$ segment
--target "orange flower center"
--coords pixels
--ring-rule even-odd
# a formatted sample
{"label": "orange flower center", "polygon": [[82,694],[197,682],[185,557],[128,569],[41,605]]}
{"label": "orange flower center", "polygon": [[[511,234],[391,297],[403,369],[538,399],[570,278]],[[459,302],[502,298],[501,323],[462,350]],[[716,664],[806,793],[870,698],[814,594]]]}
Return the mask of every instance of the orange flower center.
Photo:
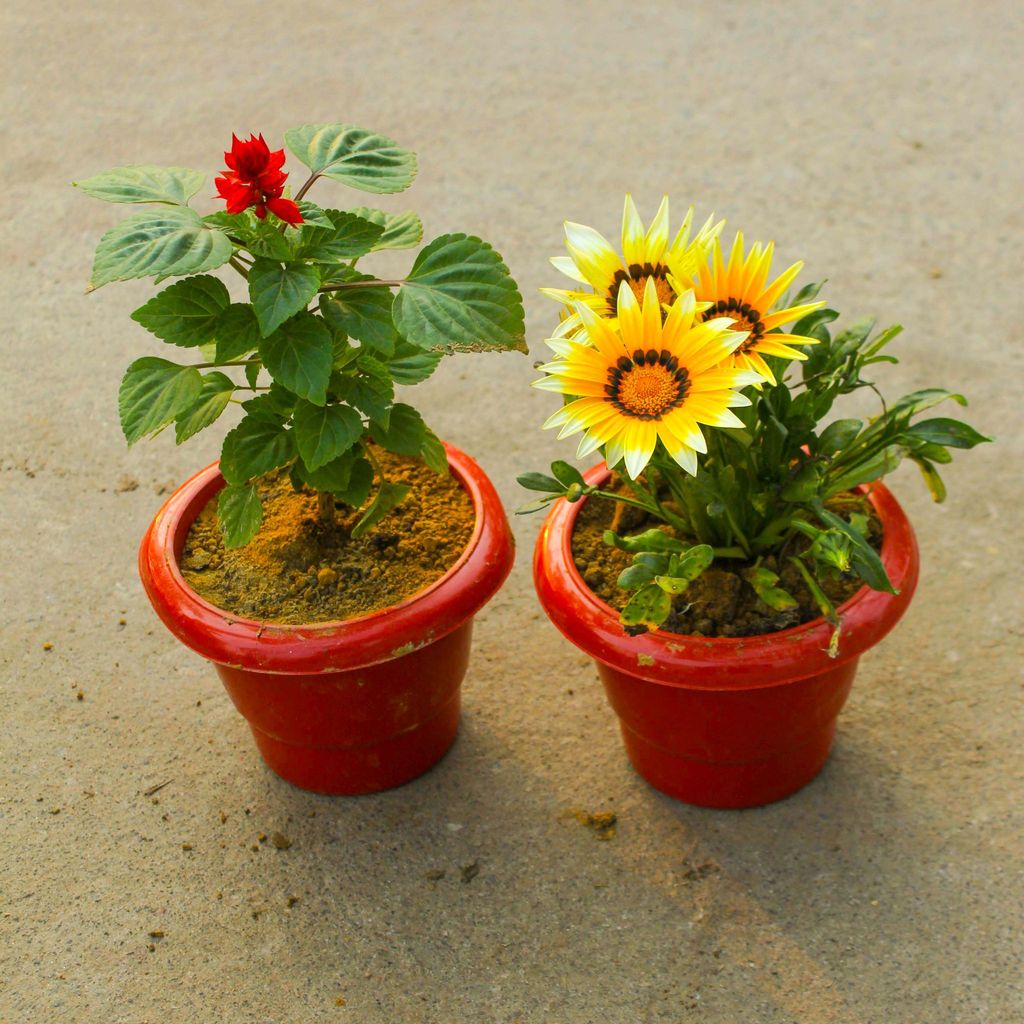
{"label": "orange flower center", "polygon": [[703,314],[704,321],[723,316],[733,317],[735,321],[731,329],[735,331],[749,331],[750,335],[736,350],[736,354],[745,353],[756,346],[765,333],[764,325],[760,312],[742,299],[730,297],[712,304]]}
{"label": "orange flower center", "polygon": [[647,280],[653,278],[659,301],[662,305],[674,303],[677,295],[667,280],[667,268],[660,264],[653,264],[649,262],[644,264],[631,264],[627,272],[621,269],[617,271],[610,289],[608,302],[610,315],[615,316],[617,312],[617,300],[619,288],[622,281],[627,281],[638,300],[642,302],[644,296]]}
{"label": "orange flower center", "polygon": [[659,352],[652,349],[645,351],[637,349],[630,358],[622,356],[608,372],[608,382],[603,390],[618,410],[631,417],[647,420],[660,420],[666,413],[682,404],[689,389],[689,377],[686,369],[680,366],[677,358],[664,349]]}

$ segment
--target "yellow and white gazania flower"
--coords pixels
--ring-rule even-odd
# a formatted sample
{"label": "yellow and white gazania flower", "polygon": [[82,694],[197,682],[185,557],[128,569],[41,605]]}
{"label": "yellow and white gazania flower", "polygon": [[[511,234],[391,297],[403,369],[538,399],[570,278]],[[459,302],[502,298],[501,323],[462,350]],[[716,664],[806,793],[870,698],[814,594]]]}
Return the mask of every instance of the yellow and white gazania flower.
{"label": "yellow and white gazania flower", "polygon": [[694,210],[690,207],[673,241],[669,245],[669,200],[665,195],[649,228],[645,230],[631,196],[626,194],[622,227],[622,255],[595,229],[569,221],[565,222],[566,244],[569,256],[551,257],[551,263],[570,278],[592,290],[540,289],[543,293],[569,307],[569,315],[560,327],[563,334],[571,334],[581,326],[573,307],[580,302],[607,318],[615,319],[619,285],[626,281],[638,299],[643,296],[648,281],[653,281],[660,303],[670,305],[680,293],[691,287],[690,281],[707,258],[712,243],[724,226],[724,221],[715,222],[711,216],[691,239]]}
{"label": "yellow and white gazania flower", "polygon": [[803,262],[794,263],[769,285],[767,281],[773,254],[774,243],[755,243],[744,258],[742,233],[737,232],[727,265],[723,265],[720,240],[714,239],[711,260],[700,263],[694,286],[698,302],[707,304],[702,315],[705,320],[725,316],[735,318],[734,329],[750,332],[748,338],[734,353],[733,362],[741,368],[754,370],[770,383],[775,384],[774,376],[763,357],[767,355],[800,360],[808,356],[791,345],[817,343],[815,338],[789,334],[769,332],[797,320],[824,305],[820,300],[774,311],[772,307],[786,290],[803,267]]}
{"label": "yellow and white gazania flower", "polygon": [[708,452],[699,424],[720,427],[743,426],[730,408],[751,404],[737,389],[760,380],[759,374],[729,365],[732,352],[747,339],[747,333],[732,331],[732,318],[718,317],[703,322],[697,315],[693,291],[686,291],[671,304],[663,321],[662,304],[654,277],[645,283],[642,304],[626,280],[619,283],[615,321],[604,318],[583,302],[574,306],[582,327],[572,337],[554,337],[547,342],[558,358],[540,368],[547,374],[533,386],[574,397],[546,421],[544,428],[561,427],[560,438],[584,431],[578,454],[582,458],[603,446],[609,467],[624,460],[627,474],[635,480],[647,466],[660,441],[670,456],[687,472],[696,474],[698,453]]}

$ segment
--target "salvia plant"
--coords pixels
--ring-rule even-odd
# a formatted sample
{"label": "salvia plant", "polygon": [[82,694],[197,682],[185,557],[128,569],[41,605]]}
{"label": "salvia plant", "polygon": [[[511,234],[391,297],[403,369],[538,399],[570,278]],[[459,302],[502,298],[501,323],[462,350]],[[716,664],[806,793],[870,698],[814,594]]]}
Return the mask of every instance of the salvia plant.
{"label": "salvia plant", "polygon": [[[125,166],[76,183],[87,194],[110,202],[151,206],[122,220],[101,238],[95,254],[90,291],[114,281],[152,277],[156,285],[177,277],[131,315],[138,324],[181,353],[174,359],[146,355],[130,364],[119,389],[120,420],[129,445],[172,426],[179,444],[213,424],[231,404],[241,404],[242,418],[225,436],[219,465],[226,482],[217,507],[227,545],[243,546],[257,533],[263,514],[256,479],[286,466],[295,485],[317,491],[321,519],[332,520],[337,502],[363,511],[351,533],[364,533],[402,500],[408,488],[385,478],[374,446],[421,459],[439,472],[448,471],[444,447],[413,406],[395,400],[395,385],[412,385],[429,378],[446,352],[525,349],[522,296],[498,253],[480,238],[462,233],[440,235],[418,252],[407,275],[385,280],[356,268],[360,260],[378,251],[419,247],[423,225],[414,212],[393,213],[370,207],[324,208],[305,198],[314,184],[326,178],[369,194],[401,193],[417,173],[416,155],[382,136],[348,124],[306,125],[284,133],[288,152],[310,172],[293,197],[286,194],[285,150],[271,151],[261,135],[233,142],[215,186],[226,207],[204,215],[189,204],[206,179],[202,172],[177,167]],[[245,301],[234,301],[224,281],[210,272],[224,267],[244,287]]]}
{"label": "salvia plant", "polygon": [[[887,404],[868,375],[875,364],[898,361],[886,349],[902,328],[877,329],[870,318],[833,331],[838,313],[816,298],[820,285],[791,289],[803,265],[797,262],[771,281],[772,243],[747,247],[738,233],[726,260],[719,239],[724,224],[712,218],[692,234],[693,208],[670,243],[667,198],[646,231],[628,195],[623,220],[621,257],[598,231],[570,222],[565,225],[568,254],[551,262],[576,282],[571,290],[544,289],[563,305],[562,320],[548,344],[555,354],[534,386],[561,394],[565,403],[545,423],[565,436],[580,434],[579,458],[600,451],[621,485],[589,486],[577,468],[560,459],[548,474],[526,473],[518,481],[545,496],[519,510],[535,512],[561,496],[573,503],[588,495],[638,507],[660,525],[630,537],[609,529],[604,541],[634,555],[617,584],[630,593],[619,620],[633,634],[660,627],[692,582],[714,562],[736,569],[766,605],[780,611],[798,604],[765,561],[795,566],[822,613],[834,626],[832,652],[839,641],[839,618],[821,583],[830,577],[857,578],[876,590],[893,591],[878,551],[868,541],[870,505],[860,489],[894,470],[905,457],[916,462],[936,502],[946,497],[937,466],[951,461],[950,451],[991,440],[956,418],[921,416],[946,399],[965,406],[964,396],[940,389],[920,390]],[[866,388],[876,393],[882,408],[872,419],[831,417],[837,400]]]}

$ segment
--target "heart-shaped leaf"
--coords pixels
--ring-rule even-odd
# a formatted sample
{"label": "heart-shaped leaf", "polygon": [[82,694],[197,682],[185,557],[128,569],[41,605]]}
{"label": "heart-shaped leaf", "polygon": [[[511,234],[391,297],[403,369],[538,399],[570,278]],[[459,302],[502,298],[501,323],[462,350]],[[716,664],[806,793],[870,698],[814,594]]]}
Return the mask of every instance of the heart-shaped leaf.
{"label": "heart-shaped leaf", "polygon": [[134,204],[149,203],[159,203],[186,206],[189,199],[199,191],[206,177],[202,172],[178,167],[163,167],[148,165],[131,165],[110,170],[73,184],[89,195],[109,202]]}
{"label": "heart-shaped leaf", "polygon": [[263,335],[267,337],[283,323],[298,312],[304,309],[316,294],[320,284],[320,275],[315,267],[300,263],[280,263],[272,260],[256,259],[249,273],[248,281],[250,298]]}
{"label": "heart-shaped leaf", "polygon": [[157,357],[144,357],[132,362],[121,383],[119,391],[119,411],[122,428],[129,445],[167,425],[193,405],[202,390],[203,381],[198,369],[179,365]]}
{"label": "heart-shaped leaf", "polygon": [[322,125],[307,125],[287,131],[284,136],[286,145],[293,155],[319,176],[325,176],[361,190],[380,194],[401,192],[410,185],[416,173],[416,159],[413,153],[398,146],[393,140],[350,124],[326,124]]}
{"label": "heart-shaped leaf", "polygon": [[131,314],[131,318],[165,342],[182,347],[199,347],[214,340],[216,325],[222,313],[229,305],[230,299],[227,289],[219,279],[208,275],[198,275],[177,282],[159,293]]}

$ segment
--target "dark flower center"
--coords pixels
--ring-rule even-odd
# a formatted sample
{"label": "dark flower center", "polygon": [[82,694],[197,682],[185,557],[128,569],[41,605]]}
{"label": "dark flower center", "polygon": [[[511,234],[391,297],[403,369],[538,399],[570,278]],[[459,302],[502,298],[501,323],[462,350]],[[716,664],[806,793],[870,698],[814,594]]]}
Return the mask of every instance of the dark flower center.
{"label": "dark flower center", "polygon": [[679,365],[679,359],[666,350],[657,351],[651,348],[645,352],[638,349],[632,354],[632,358],[620,357],[616,364],[608,370],[608,381],[603,390],[617,409],[627,415],[644,420],[659,420],[667,413],[682,404],[689,390],[689,376],[686,368]]}
{"label": "dark flower center", "polygon": [[736,331],[749,331],[750,335],[735,352],[742,353],[755,347],[765,333],[764,323],[758,310],[752,308],[750,304],[741,300],[731,297],[726,300],[719,300],[703,313],[703,321],[707,321],[716,317],[727,316],[734,318],[735,322],[732,329]]}
{"label": "dark flower center", "polygon": [[642,302],[648,278],[653,278],[660,303],[669,305],[676,300],[676,294],[667,280],[667,268],[661,264],[652,264],[648,262],[644,264],[631,264],[627,272],[621,269],[616,271],[612,284],[609,289],[608,309],[611,316],[617,316],[617,299],[621,281],[627,281],[638,300]]}

